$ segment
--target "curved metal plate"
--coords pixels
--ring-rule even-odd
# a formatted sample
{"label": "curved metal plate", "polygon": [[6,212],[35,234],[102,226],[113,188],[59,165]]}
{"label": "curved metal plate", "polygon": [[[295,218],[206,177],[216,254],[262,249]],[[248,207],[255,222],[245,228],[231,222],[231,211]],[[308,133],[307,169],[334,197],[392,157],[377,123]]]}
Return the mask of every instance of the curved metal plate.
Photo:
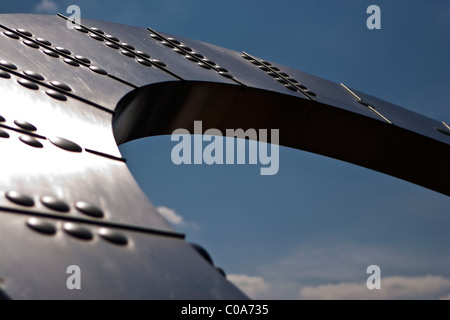
{"label": "curved metal plate", "polygon": [[[247,298],[203,258],[161,217],[136,184],[117,148],[117,144],[150,135],[168,134],[179,127],[192,130],[194,120],[202,120],[204,129],[251,128],[280,129],[280,144],[344,160],[401,178],[450,196],[450,173],[446,167],[450,161],[450,130],[438,122],[348,88],[287,67],[265,61],[251,55],[155,31],[86,19],[78,29],[68,30],[64,17],[33,15],[0,15],[0,89],[2,100],[0,107],[0,148],[2,155],[2,178],[0,182],[0,274],[3,296],[15,299],[83,298],[242,299]],[[83,270],[83,290],[68,290],[66,268],[74,263]],[[17,32],[18,27],[28,31]]]}

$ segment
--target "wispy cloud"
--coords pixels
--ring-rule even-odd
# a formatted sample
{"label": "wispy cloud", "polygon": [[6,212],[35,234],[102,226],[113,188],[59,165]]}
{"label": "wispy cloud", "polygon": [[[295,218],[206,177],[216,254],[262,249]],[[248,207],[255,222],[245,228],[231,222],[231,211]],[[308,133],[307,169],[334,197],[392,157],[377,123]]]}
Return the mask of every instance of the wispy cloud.
{"label": "wispy cloud", "polygon": [[[366,246],[359,244],[344,244],[334,245],[328,242],[298,246],[295,250],[270,263],[260,265],[250,273],[244,272],[255,278],[253,282],[245,282],[246,278],[231,279],[236,285],[253,298],[260,299],[410,299],[431,299],[450,298],[450,273],[447,267],[450,262],[448,255],[432,255],[416,252],[409,252],[383,246]],[[369,276],[366,272],[367,267],[373,264],[380,265],[382,290],[369,290],[366,286],[366,281]],[[256,290],[259,288],[270,288],[270,290]]]}
{"label": "wispy cloud", "polygon": [[184,227],[189,227],[195,229],[200,229],[200,227],[197,223],[184,220],[184,218],[180,215],[173,209],[164,206],[160,206],[156,208],[159,213],[169,222],[173,225],[175,226]]}
{"label": "wispy cloud", "polygon": [[56,3],[54,1],[50,0],[43,0],[37,4],[34,9],[36,13],[55,13],[58,11],[58,7]]}
{"label": "wispy cloud", "polygon": [[233,283],[251,298],[256,299],[262,295],[267,293],[270,289],[270,285],[262,277],[254,276],[250,276],[243,274],[228,274],[227,279]]}
{"label": "wispy cloud", "polygon": [[438,276],[431,276],[429,275],[421,277],[387,277],[382,279],[381,289],[377,290],[369,290],[364,283],[348,283],[328,284],[316,286],[311,286],[303,287],[300,291],[299,299],[336,299],[340,300],[345,299],[428,299],[450,298],[450,279],[445,278]]}

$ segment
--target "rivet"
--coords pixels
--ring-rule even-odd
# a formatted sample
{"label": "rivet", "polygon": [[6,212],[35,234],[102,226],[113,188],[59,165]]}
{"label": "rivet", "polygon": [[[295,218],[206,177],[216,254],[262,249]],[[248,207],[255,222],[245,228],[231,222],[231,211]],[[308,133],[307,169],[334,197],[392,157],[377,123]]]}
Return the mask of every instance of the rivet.
{"label": "rivet", "polygon": [[201,59],[204,59],[204,56],[196,52],[192,52],[191,54]]}
{"label": "rivet", "polygon": [[191,61],[196,62],[199,61],[194,57],[188,54],[184,57],[187,57],[185,58]]}
{"label": "rivet", "polygon": [[20,28],[15,30],[20,33],[22,33],[20,34],[30,37],[33,35],[28,31],[24,29]]}
{"label": "rivet", "polygon": [[298,81],[296,79],[292,78],[290,78],[286,79],[292,83],[298,83]]}
{"label": "rivet", "polygon": [[216,66],[216,63],[213,61],[209,59],[205,58],[203,60],[204,62],[209,64],[213,66]]}
{"label": "rivet", "polygon": [[151,67],[152,65],[151,63],[144,59],[138,58],[135,60],[143,65],[148,66],[146,67]]}
{"label": "rivet", "polygon": [[155,59],[151,59],[152,62],[162,67],[166,67],[167,65],[163,62],[159,60]]}
{"label": "rivet", "polygon": [[48,49],[46,49],[42,51],[44,52],[44,53],[50,56],[55,58],[59,58],[59,55],[53,51]]}
{"label": "rivet", "polygon": [[249,60],[253,60],[253,58],[252,57],[245,54],[241,54],[241,56],[245,59]]}
{"label": "rivet", "polygon": [[97,218],[103,218],[104,216],[104,214],[102,210],[95,206],[88,203],[81,201],[79,201],[75,203],[75,208],[81,212],[89,216]]}
{"label": "rivet", "polygon": [[112,42],[106,41],[105,44],[107,46],[114,49],[119,49],[120,47],[116,44]]}
{"label": "rivet", "polygon": [[262,63],[257,60],[250,60],[251,63],[258,66],[262,65]]}
{"label": "rivet", "polygon": [[94,39],[99,41],[103,41],[104,39],[100,36],[96,34],[92,33],[90,33],[89,36]]}
{"label": "rivet", "polygon": [[5,195],[8,200],[18,205],[27,206],[25,207],[30,207],[34,206],[35,203],[32,197],[16,191],[10,191],[5,194]]}
{"label": "rivet", "polygon": [[69,140],[59,137],[51,137],[53,138],[49,138],[49,141],[56,146],[67,151],[76,152],[78,153],[82,151],[82,148],[77,144]]}
{"label": "rivet", "polygon": [[271,63],[267,61],[262,61],[262,63],[268,66],[271,66]]}
{"label": "rivet", "polygon": [[272,70],[279,72],[281,70],[279,68],[275,67],[272,66],[272,68],[271,66]]}
{"label": "rivet", "polygon": [[11,75],[9,73],[2,70],[0,70],[0,78],[10,79],[11,77]]}
{"label": "rivet", "polygon": [[127,43],[121,43],[121,45],[131,50],[135,50],[135,47]]}
{"label": "rivet", "polygon": [[284,84],[288,84],[288,81],[284,80],[286,79],[281,78],[277,78],[276,80],[281,83]]}
{"label": "rivet", "polygon": [[155,34],[151,33],[150,36],[156,40],[161,41],[163,41],[163,38]]}
{"label": "rivet", "polygon": [[227,78],[228,78],[232,79],[233,77],[232,75],[226,72],[220,71],[219,70],[219,74]]}
{"label": "rivet", "polygon": [[146,58],[150,58],[150,56],[146,53],[142,51],[136,51],[136,53]]}
{"label": "rivet", "polygon": [[288,78],[290,76],[288,74],[284,72],[280,72],[280,76],[281,75],[284,77]]}
{"label": "rivet", "polygon": [[28,145],[37,148],[43,148],[43,146],[41,142],[40,142],[36,139],[30,136],[24,135],[23,135],[19,137],[19,140]]}
{"label": "rivet", "polygon": [[171,37],[167,38],[167,39],[174,43],[178,45],[182,44],[181,43],[180,41],[174,38]]}
{"label": "rivet", "polygon": [[67,85],[59,81],[51,81],[50,84],[57,88],[58,88],[65,91],[71,91],[72,89]]}
{"label": "rivet", "polygon": [[307,93],[309,95],[314,97],[317,96],[315,93],[309,90],[306,90],[305,93]]}
{"label": "rivet", "polygon": [[78,26],[74,26],[74,29],[83,33],[88,33],[88,31],[84,28],[80,26],[76,25]]}
{"label": "rivet", "polygon": [[190,243],[191,246],[196,250],[199,255],[203,257],[206,261],[212,265],[214,265],[213,261],[210,255],[207,251],[207,250],[203,248],[203,247],[199,245],[194,243]]}
{"label": "rivet", "polygon": [[259,68],[262,70],[268,72],[266,71],[270,71],[270,67],[269,69],[268,67],[264,65],[260,65]]}
{"label": "rivet", "polygon": [[2,66],[12,70],[17,70],[17,66],[16,66],[13,64],[4,60],[0,60],[0,65],[2,65]]}
{"label": "rivet", "polygon": [[45,196],[41,198],[41,203],[48,208],[57,211],[62,212],[66,212],[70,211],[70,208],[68,204],[61,200],[49,196]]}
{"label": "rivet", "polygon": [[23,72],[24,74],[37,80],[43,81],[45,78],[41,75],[35,72],[28,70],[27,70]]}
{"label": "rivet", "polygon": [[226,68],[220,67],[218,67],[219,72],[229,73],[227,72],[229,72]]}
{"label": "rivet", "polygon": [[10,137],[8,133],[5,131],[1,129],[0,130],[0,138],[8,138]]}
{"label": "rivet", "polygon": [[362,100],[357,100],[357,102],[367,107],[371,106],[369,103]]}
{"label": "rivet", "polygon": [[173,46],[170,42],[163,40],[161,43],[166,46],[170,48],[174,48],[174,44]]}
{"label": "rivet", "polygon": [[75,61],[71,59],[67,58],[63,59],[63,60],[65,63],[75,67],[79,67],[79,64]]}
{"label": "rivet", "polygon": [[210,66],[202,62],[198,62],[198,65],[206,69],[210,70],[212,68]]}
{"label": "rivet", "polygon": [[63,226],[63,230],[67,233],[79,239],[86,240],[92,240],[94,236],[92,232],[88,229],[76,224],[72,223],[65,223]]}
{"label": "rivet", "polygon": [[26,79],[20,79],[16,81],[23,86],[29,89],[35,90],[39,89],[39,86],[33,82],[30,81]]}
{"label": "rivet", "polygon": [[63,94],[57,91],[50,89],[51,90],[46,90],[46,94],[51,97],[61,101],[67,101],[67,97]]}
{"label": "rivet", "polygon": [[128,243],[128,239],[122,234],[121,233],[104,228],[101,228],[98,232],[99,235],[104,239],[112,243],[119,245],[125,245]]}
{"label": "rivet", "polygon": [[4,117],[0,115],[0,122],[5,122],[6,121]]}
{"label": "rivet", "polygon": [[293,91],[297,91],[297,88],[290,84],[286,84],[288,85],[285,85],[285,87]]}
{"label": "rivet", "polygon": [[121,41],[116,37],[108,34],[107,36],[106,34],[106,38],[107,38],[113,41],[117,42]]}
{"label": "rivet", "polygon": [[277,73],[272,71],[268,71],[267,74],[273,77],[278,77],[278,74]]}
{"label": "rivet", "polygon": [[87,64],[90,64],[91,62],[90,60],[80,55],[76,55],[75,58],[80,61]]}
{"label": "rivet", "polygon": [[307,90],[307,87],[303,85],[298,83],[297,85],[296,83],[296,86],[303,90]]}
{"label": "rivet", "polygon": [[103,32],[101,29],[94,27],[89,28],[93,31],[98,32],[96,33],[104,34],[104,30]]}
{"label": "rivet", "polygon": [[36,38],[36,41],[42,44],[49,46],[53,45],[52,44],[51,42],[43,38]]}
{"label": "rivet", "polygon": [[15,120],[14,123],[20,128],[24,130],[31,131],[36,131],[37,129],[34,125],[28,122],[24,121]]}
{"label": "rivet", "polygon": [[126,50],[120,50],[120,51],[123,55],[133,58],[136,56],[134,54]]}
{"label": "rivet", "polygon": [[8,31],[2,32],[5,33],[3,34],[11,38],[15,39],[19,39],[20,37],[16,34],[12,32]]}
{"label": "rivet", "polygon": [[219,267],[215,267],[215,268],[222,276],[226,278],[226,274],[224,270],[223,269]]}
{"label": "rivet", "polygon": [[189,47],[183,44],[181,44],[180,47],[186,51],[191,52],[192,52],[192,49]]}
{"label": "rivet", "polygon": [[0,138],[8,138],[10,137],[8,133],[5,131],[1,129],[0,130]]}
{"label": "rivet", "polygon": [[176,47],[172,50],[180,54],[185,54],[185,51],[177,47]]}
{"label": "rivet", "polygon": [[434,127],[434,129],[441,133],[445,134],[449,136],[450,136],[450,130],[437,127]]}
{"label": "rivet", "polygon": [[54,224],[38,218],[32,217],[27,220],[27,226],[35,231],[48,235],[55,235],[57,230],[55,225]]}
{"label": "rivet", "polygon": [[107,75],[107,72],[103,69],[99,67],[95,66],[90,66],[89,68],[93,71],[100,74],[105,75]]}
{"label": "rivet", "polygon": [[67,55],[70,55],[71,53],[69,50],[62,47],[56,47],[55,49],[58,51]]}

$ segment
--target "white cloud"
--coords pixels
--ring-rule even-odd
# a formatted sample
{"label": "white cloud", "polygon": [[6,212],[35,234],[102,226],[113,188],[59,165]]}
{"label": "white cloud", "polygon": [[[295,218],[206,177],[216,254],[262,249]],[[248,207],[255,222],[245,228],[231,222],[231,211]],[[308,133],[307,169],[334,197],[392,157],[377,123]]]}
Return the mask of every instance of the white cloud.
{"label": "white cloud", "polygon": [[258,299],[261,295],[267,293],[270,289],[270,285],[262,277],[256,276],[250,276],[243,274],[231,274],[227,276],[227,279],[233,283],[252,299]]}
{"label": "white cloud", "polygon": [[[400,299],[408,297],[414,298],[433,299],[444,297],[450,292],[449,280],[450,276],[448,269],[450,262],[448,255],[428,255],[418,252],[407,252],[391,247],[356,244],[335,244],[328,242],[318,242],[302,245],[274,260],[256,261],[257,266],[250,271],[234,269],[234,273],[251,274],[260,277],[270,286],[270,290],[256,292],[252,298],[263,299],[280,299],[323,298],[327,295],[335,296],[341,299],[348,298],[355,299],[359,298],[370,299]],[[366,272],[368,266],[373,264],[379,265],[381,269],[382,290],[379,292],[368,290],[365,283],[369,276]],[[427,274],[435,275],[426,277]]]}
{"label": "white cloud", "polygon": [[445,297],[450,298],[450,279],[445,278],[438,276],[427,275],[422,277],[391,277],[381,278],[381,290],[369,290],[364,283],[350,283],[328,284],[316,286],[311,286],[303,287],[300,291],[300,298],[305,299],[337,299],[341,300],[346,299],[437,299],[443,295],[449,294]]}
{"label": "white cloud", "polygon": [[58,7],[54,1],[48,0],[43,0],[35,6],[35,12],[40,13],[54,13],[58,11]]}
{"label": "white cloud", "polygon": [[195,229],[199,229],[200,227],[197,223],[193,222],[189,222],[185,220],[184,219],[181,215],[177,214],[175,210],[168,208],[164,206],[160,206],[155,209],[166,219],[166,220],[175,226],[186,227],[190,227]]}

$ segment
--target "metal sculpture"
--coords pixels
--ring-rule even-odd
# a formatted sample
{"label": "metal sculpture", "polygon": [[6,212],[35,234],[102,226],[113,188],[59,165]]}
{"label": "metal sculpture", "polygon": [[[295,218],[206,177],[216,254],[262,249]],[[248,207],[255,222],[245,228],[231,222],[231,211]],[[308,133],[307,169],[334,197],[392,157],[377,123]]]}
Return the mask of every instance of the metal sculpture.
{"label": "metal sculpture", "polygon": [[[450,162],[450,126],[433,120],[365,94],[293,69],[263,60],[244,52],[238,52],[156,31],[85,19],[73,29],[67,28],[65,16],[0,15],[0,147],[2,172],[0,182],[0,297],[16,299],[134,299],[246,299],[245,295],[228,281],[201,247],[191,245],[161,217],[136,184],[116,145],[145,136],[168,134],[179,128],[193,129],[194,120],[202,120],[204,129],[251,128],[260,129],[275,128],[280,130],[280,144],[343,160],[398,177],[450,196],[450,174],[447,167]],[[66,268],[71,265],[78,265],[83,273],[83,290],[68,290]]]}

